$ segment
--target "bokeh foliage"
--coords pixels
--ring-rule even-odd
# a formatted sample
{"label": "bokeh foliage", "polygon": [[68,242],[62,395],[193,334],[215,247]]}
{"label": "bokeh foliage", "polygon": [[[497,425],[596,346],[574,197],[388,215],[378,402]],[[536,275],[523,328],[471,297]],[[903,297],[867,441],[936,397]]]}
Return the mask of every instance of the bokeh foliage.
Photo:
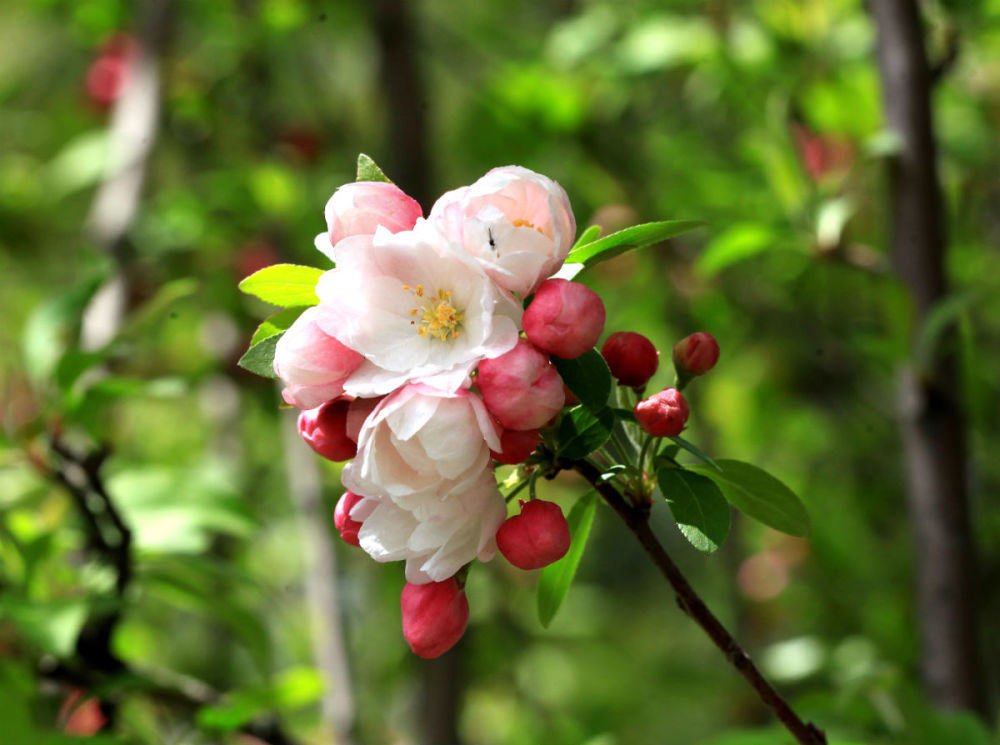
{"label": "bokeh foliage", "polygon": [[[0,714],[25,742],[58,741],[56,718],[65,693],[44,672],[70,656],[87,613],[115,600],[108,567],[87,559],[81,522],[64,490],[35,467],[54,429],[80,449],[107,442],[106,486],[134,531],[135,578],[125,598],[113,649],[147,679],[117,681],[120,742],[212,743],[258,714],[274,711],[304,742],[323,742],[317,702],[326,684],[315,670],[302,589],[301,526],[289,498],[276,389],[234,365],[266,308],[236,291],[237,281],[264,264],[285,261],[325,266],[312,244],[328,194],[352,177],[356,152],[366,151],[391,172],[388,105],[380,85],[378,49],[366,2],[178,2],[163,71],[163,111],[142,208],[126,244],[132,311],[115,341],[96,358],[79,348],[80,313],[113,265],[83,229],[93,193],[106,167],[107,116],[85,97],[84,76],[108,35],[132,27],[135,9],[123,0],[32,0],[0,5],[0,394],[4,417],[0,464]],[[636,0],[461,2],[413,2],[435,192],[469,182],[494,165],[518,163],[550,175],[567,187],[581,227],[595,221],[608,231],[649,219],[699,219],[707,225],[652,250],[622,256],[585,275],[608,304],[609,329],[642,331],[663,351],[695,329],[713,332],[724,350],[719,368],[691,388],[691,437],[715,455],[758,462],[790,484],[806,503],[814,526],[807,542],[738,519],[721,554],[706,558],[688,546],[659,505],[656,524],[676,559],[778,685],[837,742],[986,743],[996,739],[970,716],[933,714],[920,694],[911,584],[911,545],[903,495],[894,392],[898,365],[937,343],[934,323],[912,330],[909,301],[887,268],[884,164],[894,145],[882,128],[872,25],[858,0],[759,0],[744,3]],[[464,647],[467,671],[460,732],[475,743],[772,743],[781,741],[751,694],[674,605],[661,581],[607,510],[599,509],[576,583],[548,631],[535,618],[534,578],[497,561],[470,574],[471,629]],[[953,295],[931,319],[959,319],[970,428],[973,516],[980,551],[984,658],[996,689],[1000,652],[994,631],[1000,608],[1000,460],[1000,222],[1000,2],[943,0],[925,5],[931,54],[942,57],[952,36],[961,50],[934,97],[951,236]],[[361,743],[416,740],[419,667],[399,635],[400,566],[378,566],[356,551],[337,545]],[[185,712],[158,702],[150,680],[203,682],[226,695],[219,704]],[[541,488],[568,509],[585,488],[568,477]],[[328,515],[339,494],[338,467],[323,463]],[[654,383],[671,383],[667,355]]]}

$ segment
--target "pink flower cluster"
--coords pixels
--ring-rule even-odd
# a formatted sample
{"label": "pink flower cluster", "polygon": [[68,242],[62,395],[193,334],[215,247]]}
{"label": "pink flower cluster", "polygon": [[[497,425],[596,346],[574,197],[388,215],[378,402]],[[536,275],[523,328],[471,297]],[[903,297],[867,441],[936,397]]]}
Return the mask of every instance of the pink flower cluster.
{"label": "pink flower cluster", "polygon": [[571,359],[591,350],[603,331],[606,313],[601,299],[583,284],[551,277],[561,268],[574,241],[576,224],[566,193],[556,182],[523,167],[496,168],[471,185],[443,194],[425,219],[419,204],[390,182],[355,182],[340,187],[326,205],[327,231],[317,237],[316,247],[336,263],[316,284],[319,304],[306,310],[277,342],[274,364],[286,402],[302,409],[298,430],[317,453],[336,461],[352,459],[341,472],[346,492],[337,507],[334,521],[342,536],[380,562],[405,561],[408,585],[403,594],[404,634],[417,654],[434,657],[449,648],[463,633],[469,610],[458,571],[476,559],[488,561],[499,548],[515,565],[532,569],[560,558],[569,547],[569,533],[560,508],[550,503],[528,503],[521,514],[508,520],[506,503],[497,486],[493,463],[522,463],[539,443],[539,429],[554,419],[566,402],[565,387],[549,355]]}

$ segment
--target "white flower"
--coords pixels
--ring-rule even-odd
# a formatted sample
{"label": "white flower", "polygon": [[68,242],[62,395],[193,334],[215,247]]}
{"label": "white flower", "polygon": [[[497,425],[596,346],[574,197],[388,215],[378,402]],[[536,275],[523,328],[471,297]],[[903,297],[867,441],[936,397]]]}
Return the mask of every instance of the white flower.
{"label": "white flower", "polygon": [[494,168],[472,185],[447,192],[433,206],[428,220],[438,225],[439,229],[458,242],[481,263],[498,285],[524,297],[561,267],[574,241],[576,224],[567,195],[559,184],[540,174],[519,166]]}
{"label": "white flower", "polygon": [[380,227],[373,236],[354,236],[341,240],[333,249],[336,268],[324,274],[316,288],[323,312],[318,322],[323,330],[365,357],[365,361],[343,384],[348,395],[370,397],[385,394],[411,381],[425,382],[445,390],[455,390],[469,383],[469,374],[480,360],[499,356],[516,345],[521,306],[497,288],[475,261],[424,221],[413,230],[392,234]]}
{"label": "white flower", "polygon": [[351,518],[364,522],[358,536],[361,547],[378,561],[407,560],[406,580],[416,583],[445,580],[472,559],[489,560],[495,551],[494,535],[506,516],[506,505],[498,490],[490,463],[489,448],[499,448],[498,432],[480,399],[466,390],[448,393],[422,385],[409,385],[384,399],[366,420],[359,437],[357,458],[343,469],[342,481],[349,490],[366,498],[352,509]]}

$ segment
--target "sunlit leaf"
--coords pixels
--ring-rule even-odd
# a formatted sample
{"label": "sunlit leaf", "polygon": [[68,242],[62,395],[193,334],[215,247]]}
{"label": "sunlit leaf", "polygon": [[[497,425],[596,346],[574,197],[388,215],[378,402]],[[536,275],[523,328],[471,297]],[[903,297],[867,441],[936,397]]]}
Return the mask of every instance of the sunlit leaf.
{"label": "sunlit leaf", "polygon": [[287,308],[312,306],[319,302],[315,292],[315,286],[324,272],[318,268],[291,264],[278,264],[263,268],[241,281],[238,288],[242,291],[255,296],[269,303]]}
{"label": "sunlit leaf", "polygon": [[371,181],[392,183],[391,181],[373,159],[364,153],[358,154],[356,181]]}
{"label": "sunlit leaf", "polygon": [[687,232],[703,225],[702,221],[686,220],[671,220],[641,224],[630,227],[573,249],[565,261],[569,263],[581,263],[588,267],[617,256],[630,250],[661,242],[682,233]]}
{"label": "sunlit leaf", "polygon": [[251,348],[260,342],[267,338],[286,331],[302,313],[307,308],[303,307],[288,308],[269,317],[258,326],[251,340]]}

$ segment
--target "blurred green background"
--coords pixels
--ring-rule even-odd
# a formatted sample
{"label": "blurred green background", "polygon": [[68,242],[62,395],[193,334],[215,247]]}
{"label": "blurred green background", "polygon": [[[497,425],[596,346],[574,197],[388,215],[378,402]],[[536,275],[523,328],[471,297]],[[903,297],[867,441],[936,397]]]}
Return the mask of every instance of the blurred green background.
{"label": "blurred green background", "polygon": [[[788,741],[743,682],[675,604],[665,585],[611,511],[601,509],[576,583],[551,628],[543,631],[535,615],[534,578],[499,559],[470,573],[470,631],[450,662],[424,663],[410,653],[400,633],[401,565],[381,565],[331,536],[339,467],[301,454],[274,386],[235,367],[266,307],[236,290],[240,277],[278,260],[328,266],[312,246],[326,200],[365,151],[422,204],[500,164],[519,163],[557,179],[569,192],[580,227],[596,222],[609,231],[647,219],[702,219],[707,226],[652,249],[619,257],[586,277],[608,304],[608,330],[642,331],[666,354],[654,384],[670,384],[669,348],[688,332],[709,330],[723,347],[720,365],[691,389],[691,438],[713,454],[757,462],[795,488],[813,516],[810,540],[791,539],[742,518],[719,555],[705,558],[687,545],[660,504],[653,524],[693,583],[797,709],[840,743],[995,744],[995,731],[969,714],[934,712],[921,693],[912,568],[895,400],[897,369],[913,356],[910,301],[888,268],[885,159],[893,144],[883,128],[872,22],[858,0],[507,0],[503,2],[405,2],[23,0],[0,3],[0,438],[0,744],[75,742],[85,717],[115,720],[88,743],[333,743],[345,728],[358,743],[422,743],[453,726],[464,742],[488,745],[772,744]],[[983,657],[995,691],[1000,675],[1000,458],[1000,1],[942,0],[924,4],[930,56],[944,56],[955,38],[960,52],[934,97],[950,232],[951,318],[959,321],[969,426],[972,517],[979,553]],[[152,41],[161,107],[149,132],[140,201],[123,232],[110,241],[93,227],[94,201],[116,156],[111,127],[115,75],[139,58],[121,34]],[[60,478],[85,485],[87,471],[98,473],[132,535],[132,578],[120,593],[110,564],[89,550],[88,526]],[[96,290],[115,276],[127,290],[110,345],[88,342],[83,318]],[[94,669],[85,647],[94,622],[110,619],[112,659]],[[584,487],[562,476],[541,493],[569,507]],[[99,471],[81,455],[108,452]],[[107,509],[91,504],[108,535]]]}

